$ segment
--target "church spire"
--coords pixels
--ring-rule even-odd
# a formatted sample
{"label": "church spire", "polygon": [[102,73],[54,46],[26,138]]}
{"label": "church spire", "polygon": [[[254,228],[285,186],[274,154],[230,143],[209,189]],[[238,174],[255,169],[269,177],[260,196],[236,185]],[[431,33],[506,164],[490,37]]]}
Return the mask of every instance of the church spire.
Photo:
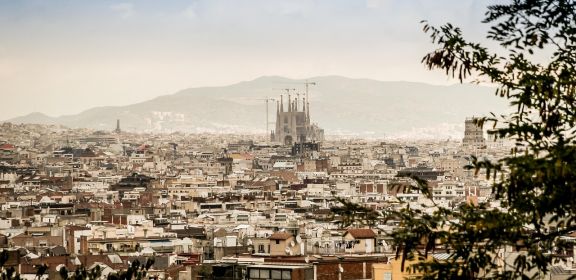
{"label": "church spire", "polygon": [[309,102],[310,101],[306,100],[306,116],[308,123],[310,120],[310,113]]}
{"label": "church spire", "polygon": [[295,111],[298,111],[299,95],[298,93],[297,96],[295,100]]}

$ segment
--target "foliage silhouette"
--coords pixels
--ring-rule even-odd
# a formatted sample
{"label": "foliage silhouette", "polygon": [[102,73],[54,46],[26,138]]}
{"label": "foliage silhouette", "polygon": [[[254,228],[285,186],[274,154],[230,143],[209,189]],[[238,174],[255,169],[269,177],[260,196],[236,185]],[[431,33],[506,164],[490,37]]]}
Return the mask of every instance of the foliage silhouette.
{"label": "foliage silhouette", "polygon": [[[505,115],[476,118],[477,125],[487,127],[490,135],[515,141],[515,146],[508,156],[495,162],[473,157],[470,167],[478,174],[482,170],[493,183],[491,200],[477,205],[464,203],[450,209],[434,204],[416,208],[408,206],[383,211],[375,222],[379,223],[391,220],[399,221],[400,225],[392,234],[403,270],[408,259],[426,259],[428,252],[441,248],[447,250],[450,256],[447,260],[430,260],[418,262],[411,268],[421,273],[417,278],[426,279],[533,279],[548,273],[551,266],[563,259],[562,251],[568,245],[561,237],[576,230],[576,93],[576,0],[513,0],[508,3],[488,6],[484,23],[492,25],[486,38],[500,45],[493,51],[479,44],[465,40],[460,29],[450,24],[437,27],[423,21],[424,29],[438,48],[425,56],[422,61],[431,70],[440,70],[462,82],[480,82],[497,85],[496,95],[508,99],[515,111]],[[412,185],[427,196],[431,193],[426,181],[418,180]],[[359,208],[348,202],[342,208]],[[493,207],[489,202],[500,202],[500,207]],[[345,214],[347,209],[334,209]]]}
{"label": "foliage silhouette", "polygon": [[19,275],[16,271],[14,267],[10,266],[6,266],[6,262],[8,262],[9,258],[9,254],[7,250],[4,250],[0,252],[0,279],[5,280],[19,280],[21,279]]}

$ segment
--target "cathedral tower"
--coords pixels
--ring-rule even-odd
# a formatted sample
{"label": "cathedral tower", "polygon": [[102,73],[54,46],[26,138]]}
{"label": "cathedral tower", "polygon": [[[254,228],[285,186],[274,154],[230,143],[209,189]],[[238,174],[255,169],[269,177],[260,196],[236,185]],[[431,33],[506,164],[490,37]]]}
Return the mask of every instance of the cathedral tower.
{"label": "cathedral tower", "polygon": [[290,94],[288,96],[286,112],[284,109],[284,100],[283,95],[281,95],[280,102],[277,106],[276,123],[275,130],[271,134],[271,141],[275,142],[279,142],[285,145],[291,145],[295,143],[314,142],[319,142],[324,140],[323,130],[310,123],[309,104],[305,97],[301,99],[298,95],[293,100]]}

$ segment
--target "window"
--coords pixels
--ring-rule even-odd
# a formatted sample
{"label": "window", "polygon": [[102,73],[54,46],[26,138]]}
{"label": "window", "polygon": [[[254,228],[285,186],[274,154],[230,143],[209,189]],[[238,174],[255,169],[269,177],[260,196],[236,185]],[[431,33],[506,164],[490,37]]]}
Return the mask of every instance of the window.
{"label": "window", "polygon": [[264,268],[260,269],[254,268],[250,268],[248,273],[249,275],[249,279],[271,279],[286,280],[290,280],[291,278],[291,270],[271,269],[266,269]]}
{"label": "window", "polygon": [[280,244],[280,240],[276,240],[276,244]]}

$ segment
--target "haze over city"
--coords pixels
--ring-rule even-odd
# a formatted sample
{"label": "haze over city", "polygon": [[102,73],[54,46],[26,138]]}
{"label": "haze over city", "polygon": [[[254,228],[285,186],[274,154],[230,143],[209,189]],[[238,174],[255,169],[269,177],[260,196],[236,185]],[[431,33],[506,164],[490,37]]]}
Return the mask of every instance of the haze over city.
{"label": "haze over city", "polygon": [[46,0],[0,1],[0,280],[268,280],[539,279],[564,280],[576,277],[576,0]]}
{"label": "haze over city", "polygon": [[25,0],[21,1],[0,1],[0,95],[4,101],[14,105],[0,111],[0,119],[4,120],[36,112],[56,116],[74,114],[93,107],[127,105],[174,93],[182,89],[207,86],[223,86],[264,76],[276,75],[299,79],[317,76],[336,75],[352,78],[364,78],[385,81],[408,81],[442,84],[456,83],[438,72],[427,71],[419,59],[433,47],[422,30],[421,19],[438,24],[449,22],[459,25],[471,39],[483,40],[486,27],[480,24],[485,6],[494,1],[461,1],[453,0],[431,1],[371,0],[361,1],[302,0],[292,1],[60,1]]}

